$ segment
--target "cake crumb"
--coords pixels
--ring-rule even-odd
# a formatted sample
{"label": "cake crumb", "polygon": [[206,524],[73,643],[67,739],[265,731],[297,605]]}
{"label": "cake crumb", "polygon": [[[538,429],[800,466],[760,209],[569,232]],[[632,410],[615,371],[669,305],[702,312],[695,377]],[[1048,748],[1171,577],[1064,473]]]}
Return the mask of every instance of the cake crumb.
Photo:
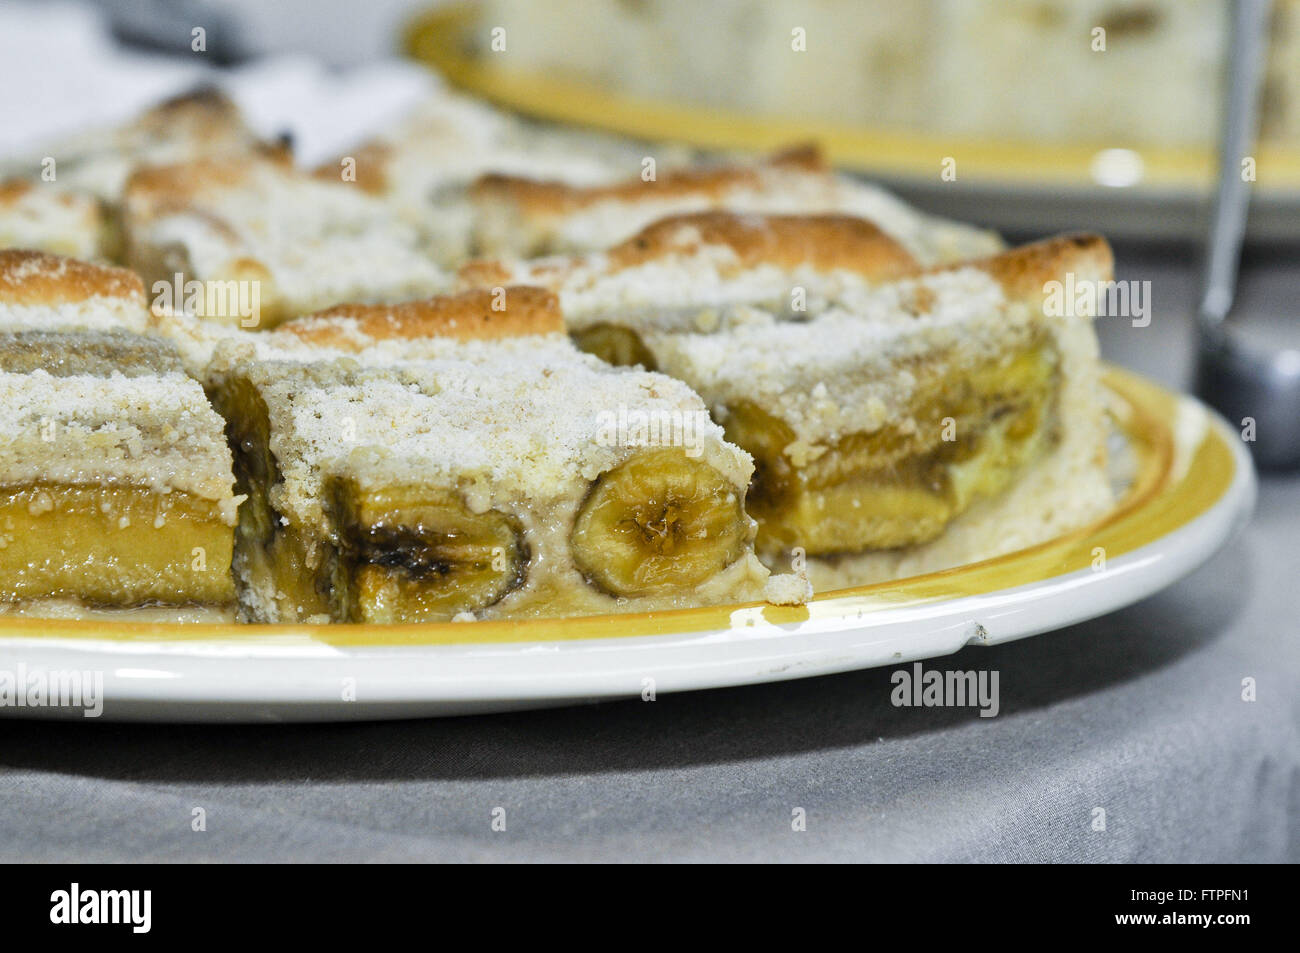
{"label": "cake crumb", "polygon": [[765,601],[775,605],[804,605],[813,598],[814,591],[806,572],[791,572],[771,575],[765,583],[763,592]]}

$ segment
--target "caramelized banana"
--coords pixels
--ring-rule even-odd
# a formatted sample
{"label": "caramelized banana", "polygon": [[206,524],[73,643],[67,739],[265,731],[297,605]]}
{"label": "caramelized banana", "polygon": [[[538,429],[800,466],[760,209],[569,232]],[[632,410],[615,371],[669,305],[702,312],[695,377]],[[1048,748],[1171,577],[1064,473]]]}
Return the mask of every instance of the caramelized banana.
{"label": "caramelized banana", "polygon": [[[234,541],[232,476],[220,418],[208,405],[197,383],[182,373],[180,357],[168,342],[118,330],[20,330],[0,334],[0,370],[5,418],[0,465],[0,602],[57,599],[114,609],[152,605],[229,605],[236,598],[230,563]],[[106,318],[92,302],[115,277],[92,265],[26,252],[12,252],[0,264],[0,287],[44,283],[43,296],[70,299],[43,303],[42,323],[54,324],[79,310],[93,320]]]}
{"label": "caramelized banana", "polygon": [[[974,500],[1001,492],[1024,463],[1041,451],[1050,436],[1052,396],[1055,392],[1056,362],[1053,352],[1040,345],[952,380],[940,376],[920,384],[912,417],[917,425],[905,433],[893,428],[845,435],[803,466],[795,466],[787,452],[796,439],[794,431],[784,422],[748,401],[729,406],[725,427],[727,438],[755,456],[755,471],[746,506],[759,522],[759,548],[770,551],[802,546],[810,555],[829,555],[909,545],[933,539]],[[951,418],[953,439],[943,440],[945,418]]]}
{"label": "caramelized banana", "polygon": [[592,487],[578,514],[570,542],[576,564],[592,583],[615,596],[638,596],[687,589],[704,581],[739,559],[752,535],[752,524],[744,512],[740,496],[724,477],[705,462],[689,458],[681,448],[663,448],[642,452],[600,476]]}
{"label": "caramelized banana", "polygon": [[209,398],[225,420],[227,438],[233,452],[233,468],[237,492],[247,497],[239,506],[233,566],[236,578],[241,581],[241,613],[250,621],[258,621],[261,614],[249,604],[250,593],[261,588],[273,594],[285,618],[296,619],[328,614],[329,578],[309,559],[310,543],[294,529],[280,526],[270,502],[269,491],[280,479],[279,469],[270,448],[270,426],[267,407],[256,386],[245,376],[230,375],[209,389]]}
{"label": "caramelized banana", "polygon": [[600,358],[610,364],[617,366],[630,366],[640,364],[648,370],[654,370],[656,365],[652,354],[635,331],[628,327],[605,322],[601,322],[572,332],[571,336],[577,347]]}
{"label": "caramelized banana", "polygon": [[517,529],[510,517],[495,511],[472,513],[454,492],[402,486],[364,494],[353,480],[334,480],[328,490],[339,538],[339,554],[332,615],[339,621],[368,622],[445,621],[462,612],[479,610],[493,604],[522,582],[528,560]]}

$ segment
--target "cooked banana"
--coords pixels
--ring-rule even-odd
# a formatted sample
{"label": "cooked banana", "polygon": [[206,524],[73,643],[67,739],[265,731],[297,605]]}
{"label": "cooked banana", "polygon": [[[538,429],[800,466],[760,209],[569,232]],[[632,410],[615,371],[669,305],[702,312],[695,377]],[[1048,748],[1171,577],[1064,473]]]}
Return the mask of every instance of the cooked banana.
{"label": "cooked banana", "polygon": [[1053,351],[1041,344],[1004,360],[990,362],[956,378],[940,375],[921,381],[913,401],[912,426],[849,434],[795,462],[789,453],[796,440],[793,428],[751,402],[741,401],[727,409],[726,436],[755,456],[755,476],[746,502],[750,512],[759,520],[759,547],[768,551],[802,546],[809,555],[826,555],[908,545],[933,539],[975,499],[1000,493],[1023,463],[1037,455],[1050,438],[1052,396],[1056,390],[1056,360]]}
{"label": "cooked banana", "polygon": [[[0,503],[0,602],[66,600],[113,609],[152,605],[229,607],[236,598],[230,568],[237,501],[231,493],[231,463],[220,420],[197,383],[183,374],[178,353],[165,342],[117,331],[20,331],[0,333]],[[84,281],[92,266],[65,268],[57,258],[24,254],[15,269],[13,256],[0,263],[0,311],[25,308],[30,323],[58,324],[59,312],[109,310],[107,303],[93,304],[96,287]],[[44,279],[46,301],[17,301],[16,283]]]}
{"label": "cooked banana", "polygon": [[602,322],[572,332],[571,337],[578,348],[616,366],[630,366],[639,364],[647,370],[655,370],[655,364],[653,356],[636,331],[629,327]]}
{"label": "cooked banana", "polygon": [[641,452],[598,478],[580,509],[570,542],[576,565],[592,583],[617,596],[647,595],[689,588],[726,568],[744,552],[753,534],[753,524],[745,514],[740,497],[722,475],[703,462],[689,458],[681,448],[665,448]]}
{"label": "cooked banana", "polygon": [[[740,503],[753,468],[749,456],[726,442],[700,398],[678,381],[642,370],[613,367],[577,350],[565,331],[552,293],[519,287],[508,293],[509,312],[493,311],[488,291],[393,305],[338,307],[238,341],[219,333],[205,365],[201,346],[186,348],[227,420],[243,494],[236,573],[243,617],[254,622],[425,622],[640,610],[747,601],[761,596],[767,574],[752,552],[755,527]],[[618,501],[651,539],[639,542],[601,533],[600,519],[618,513]],[[575,516],[586,503],[585,530],[574,533]],[[609,546],[617,564],[606,567],[600,549]]]}
{"label": "cooked banana", "polygon": [[244,374],[234,373],[221,376],[208,388],[211,401],[226,422],[226,435],[232,449],[236,492],[246,497],[239,507],[233,566],[235,577],[241,581],[241,612],[249,622],[265,618],[268,609],[250,604],[250,594],[260,590],[265,598],[278,604],[280,617],[293,619],[322,618],[329,612],[330,574],[309,538],[304,537],[296,526],[286,526],[278,519],[270,501],[270,490],[280,479],[279,469],[270,447],[270,423],[267,405],[256,385]]}
{"label": "cooked banana", "polygon": [[328,490],[339,537],[339,574],[334,590],[336,620],[359,622],[399,622],[446,621],[461,612],[473,612],[493,604],[522,582],[527,559],[517,528],[502,512],[472,513],[455,493],[423,487],[390,487],[367,494],[351,479],[334,480]]}

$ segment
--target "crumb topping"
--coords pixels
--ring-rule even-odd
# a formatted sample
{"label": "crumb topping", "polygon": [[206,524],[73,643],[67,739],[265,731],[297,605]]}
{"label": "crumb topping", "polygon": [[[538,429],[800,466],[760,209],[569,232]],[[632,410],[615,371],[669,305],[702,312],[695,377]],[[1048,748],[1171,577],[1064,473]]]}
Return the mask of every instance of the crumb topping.
{"label": "crumb topping", "polygon": [[[687,449],[718,470],[740,490],[747,486],[753,465],[748,455],[723,441],[721,429],[709,419],[704,404],[686,385],[656,373],[611,367],[577,351],[562,335],[492,341],[444,342],[445,353],[437,357],[381,367],[347,359],[311,364],[278,361],[253,363],[234,369],[252,380],[266,402],[272,425],[272,450],[281,463],[283,482],[273,493],[277,509],[313,524],[319,519],[321,488],[327,475],[348,476],[367,488],[415,482],[456,488],[480,507],[575,498],[591,480],[678,425]],[[636,428],[637,415],[657,417],[669,430]]]}
{"label": "crumb topping", "polygon": [[141,332],[148,320],[142,282],[136,274],[126,269],[93,264],[67,257],[36,251],[10,249],[0,251],[0,328],[89,329],[123,328]]}
{"label": "crumb topping", "polygon": [[416,298],[444,289],[449,277],[432,261],[418,228],[393,216],[389,207],[353,185],[320,180],[265,158],[240,161],[237,172],[200,163],[187,167],[147,171],[128,185],[126,200],[128,230],[132,243],[157,249],[182,248],[193,279],[221,279],[263,269],[291,315],[307,313],[345,301],[389,301]]}
{"label": "crumb topping", "polygon": [[1007,302],[999,283],[977,269],[957,269],[857,291],[839,299],[809,319],[794,320],[757,307],[737,307],[721,313],[719,327],[711,333],[649,333],[645,339],[663,371],[690,383],[710,406],[720,409],[744,399],[755,402],[787,423],[801,441],[812,444],[859,431],[870,432],[905,418],[918,380],[909,368],[920,362],[946,361],[956,365],[998,352],[1030,336],[1030,309]]}
{"label": "crumb topping", "polygon": [[11,486],[50,482],[85,485],[133,484],[147,486],[161,494],[179,490],[224,504],[224,516],[233,525],[237,503],[232,494],[231,457],[224,435],[224,421],[213,411],[199,384],[177,371],[151,376],[73,374],[61,377],[39,368],[27,373],[0,372],[0,404],[7,411],[0,423],[0,483]]}

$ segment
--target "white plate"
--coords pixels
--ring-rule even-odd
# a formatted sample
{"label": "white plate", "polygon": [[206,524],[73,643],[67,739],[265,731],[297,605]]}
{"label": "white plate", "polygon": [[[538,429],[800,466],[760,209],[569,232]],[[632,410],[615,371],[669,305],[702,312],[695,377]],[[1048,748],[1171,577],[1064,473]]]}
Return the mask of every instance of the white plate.
{"label": "white plate", "polygon": [[[1131,405],[1125,432],[1142,459],[1134,486],[1107,520],[1065,538],[980,564],[893,583],[818,596],[807,608],[727,607],[669,613],[531,622],[417,626],[246,627],[0,619],[0,678],[78,672],[102,678],[103,719],[191,721],[339,720],[450,715],[548,706],[588,700],[640,697],[648,685],[659,693],[758,683],[904,663],[953,653],[968,644],[999,644],[1077,623],[1145,598],[1189,572],[1216,551],[1251,513],[1256,478],[1238,435],[1191,398],[1178,397],[1131,375],[1112,370],[1107,383]],[[0,714],[82,718],[84,709],[9,705]],[[1092,567],[1097,545],[1108,551],[1104,570]]]}

